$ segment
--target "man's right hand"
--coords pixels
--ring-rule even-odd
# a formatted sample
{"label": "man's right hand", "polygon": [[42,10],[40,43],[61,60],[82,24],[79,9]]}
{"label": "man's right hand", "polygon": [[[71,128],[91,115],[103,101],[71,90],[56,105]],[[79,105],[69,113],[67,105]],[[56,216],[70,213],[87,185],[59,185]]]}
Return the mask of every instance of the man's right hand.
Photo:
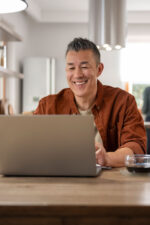
{"label": "man's right hand", "polygon": [[96,163],[102,166],[106,166],[106,151],[103,145],[97,142],[96,144],[95,142],[95,146],[96,152],[95,151],[96,157]]}

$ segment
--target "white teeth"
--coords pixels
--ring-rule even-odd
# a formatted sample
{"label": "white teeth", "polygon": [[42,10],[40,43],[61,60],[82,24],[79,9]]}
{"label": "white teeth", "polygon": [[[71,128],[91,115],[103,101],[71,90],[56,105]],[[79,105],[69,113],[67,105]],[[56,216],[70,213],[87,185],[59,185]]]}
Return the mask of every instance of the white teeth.
{"label": "white teeth", "polygon": [[80,85],[85,84],[87,82],[85,81],[81,82],[74,82],[75,84]]}
{"label": "white teeth", "polygon": [[84,82],[76,82],[77,85],[80,85],[86,83]]}

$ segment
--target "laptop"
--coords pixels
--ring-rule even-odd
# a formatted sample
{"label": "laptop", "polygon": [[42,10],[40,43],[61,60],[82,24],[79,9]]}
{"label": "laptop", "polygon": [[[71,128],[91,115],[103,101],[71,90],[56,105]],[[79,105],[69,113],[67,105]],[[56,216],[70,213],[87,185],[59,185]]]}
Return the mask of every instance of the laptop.
{"label": "laptop", "polygon": [[21,176],[98,176],[101,170],[101,166],[96,166],[94,135],[94,131],[93,116],[71,115],[54,115],[16,116],[2,116],[1,114],[0,119],[0,174],[4,175]]}

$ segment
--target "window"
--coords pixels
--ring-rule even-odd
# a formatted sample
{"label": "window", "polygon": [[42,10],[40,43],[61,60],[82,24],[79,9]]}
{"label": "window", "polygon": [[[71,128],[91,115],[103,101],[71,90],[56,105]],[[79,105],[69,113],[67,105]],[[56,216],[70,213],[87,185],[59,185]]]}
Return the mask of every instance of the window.
{"label": "window", "polygon": [[150,43],[128,43],[126,49],[124,50],[123,65],[123,69],[122,78],[124,82],[128,82],[129,84],[129,91],[135,96],[137,104],[139,109],[141,109],[143,103],[142,98],[143,100],[143,92],[145,88],[145,87],[150,86]]}

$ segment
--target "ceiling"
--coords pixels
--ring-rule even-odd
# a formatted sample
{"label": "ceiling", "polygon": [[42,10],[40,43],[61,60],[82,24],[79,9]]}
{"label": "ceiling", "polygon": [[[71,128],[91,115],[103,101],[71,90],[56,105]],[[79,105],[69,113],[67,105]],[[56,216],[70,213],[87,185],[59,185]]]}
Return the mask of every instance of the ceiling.
{"label": "ceiling", "polygon": [[[28,6],[27,13],[39,22],[53,22],[57,23],[57,22],[61,23],[65,22],[69,23],[87,23],[88,21],[88,10],[89,0],[27,0],[28,4]],[[150,0],[127,0],[128,24],[129,23],[150,23]]]}
{"label": "ceiling", "polygon": [[59,11],[66,10],[64,11],[68,10],[72,10],[70,11],[76,10],[74,11],[79,10],[88,10],[88,0],[31,0],[37,3],[35,4],[38,4],[41,9],[46,11],[46,10],[50,11],[48,10],[56,10],[54,11],[61,10]]}

